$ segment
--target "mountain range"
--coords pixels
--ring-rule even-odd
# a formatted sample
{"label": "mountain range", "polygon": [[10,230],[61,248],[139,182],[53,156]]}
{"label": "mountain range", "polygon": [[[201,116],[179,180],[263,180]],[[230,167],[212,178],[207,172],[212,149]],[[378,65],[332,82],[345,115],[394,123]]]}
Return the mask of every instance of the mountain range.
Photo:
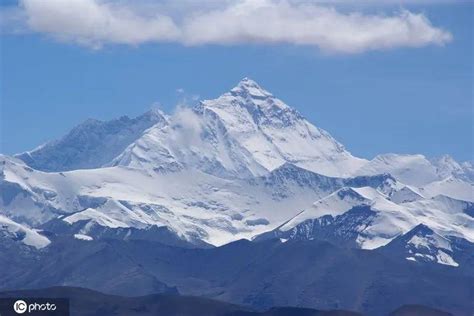
{"label": "mountain range", "polygon": [[[457,162],[448,155],[438,158],[404,154],[381,154],[370,160],[354,156],[327,132],[313,125],[298,112],[248,78],[244,78],[238,85],[216,99],[200,101],[190,107],[179,107],[172,116],[155,109],[133,119],[125,117],[110,121],[87,120],[59,139],[14,156],[0,155],[0,236],[3,252],[23,255],[1,259],[0,267],[11,266],[0,274],[0,288],[31,288],[59,285],[82,286],[117,294],[129,295],[136,291],[145,294],[170,291],[219,299],[260,308],[270,308],[276,304],[327,309],[342,308],[374,314],[390,311],[403,304],[418,303],[468,315],[473,310],[474,246],[474,165],[470,162]],[[419,297],[396,295],[388,289],[390,283],[396,290],[417,289]],[[386,298],[391,292],[394,301],[384,308],[378,301]],[[266,255],[268,260],[249,263],[249,257]],[[360,276],[337,272],[350,269],[352,263]],[[18,261],[20,257],[34,268],[34,273],[24,273],[28,266]],[[113,262],[109,275],[99,266]],[[104,283],[104,275],[116,276],[117,280]],[[203,267],[223,262],[211,271]],[[159,262],[178,266],[174,270]],[[36,276],[41,270],[45,278]]]}

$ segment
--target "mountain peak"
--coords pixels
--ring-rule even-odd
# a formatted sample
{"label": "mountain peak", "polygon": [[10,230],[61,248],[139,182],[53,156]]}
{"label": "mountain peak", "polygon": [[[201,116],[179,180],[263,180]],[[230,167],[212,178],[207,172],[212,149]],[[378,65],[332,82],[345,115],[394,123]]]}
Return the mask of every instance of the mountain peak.
{"label": "mountain peak", "polygon": [[248,77],[244,77],[239,83],[238,85],[253,86],[258,86],[258,85],[255,81]]}
{"label": "mountain peak", "polygon": [[152,107],[146,112],[140,116],[136,118],[137,120],[141,119],[145,119],[154,120],[155,122],[156,123],[164,121],[167,121],[168,117],[163,111],[156,107]]}
{"label": "mountain peak", "polygon": [[272,96],[272,94],[264,89],[253,80],[247,77],[245,77],[231,90],[231,94],[235,95],[248,96],[259,98],[265,98],[271,96]]}

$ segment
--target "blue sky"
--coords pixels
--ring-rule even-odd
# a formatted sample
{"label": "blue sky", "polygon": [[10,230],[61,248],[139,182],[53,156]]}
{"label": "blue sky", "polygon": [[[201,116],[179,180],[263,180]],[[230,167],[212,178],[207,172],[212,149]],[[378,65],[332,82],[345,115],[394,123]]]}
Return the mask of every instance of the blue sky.
{"label": "blue sky", "polygon": [[[459,3],[396,2],[375,6],[370,2],[363,6],[343,4],[320,4],[324,7],[333,7],[341,13],[356,12],[367,15],[392,15],[404,8],[414,13],[422,13],[433,26],[451,33],[452,39],[442,44],[424,44],[414,48],[404,42],[388,48],[373,47],[385,42],[367,43],[364,47],[340,46],[338,41],[323,42],[308,35],[306,44],[300,45],[300,38],[271,42],[262,34],[262,41],[237,36],[231,43],[224,43],[228,38],[202,39],[195,35],[182,39],[156,39],[156,33],[145,39],[121,33],[112,39],[72,35],[61,36],[48,24],[25,25],[16,14],[16,1],[3,2],[4,15],[12,13],[12,25],[5,26],[1,36],[1,152],[11,154],[30,149],[44,142],[61,136],[75,125],[88,118],[111,119],[123,115],[136,116],[158,103],[165,112],[172,112],[177,103],[197,95],[202,99],[214,98],[233,87],[241,78],[248,76],[291,106],[295,107],[314,124],[328,131],[355,155],[368,158],[385,152],[414,153],[436,156],[447,153],[459,160],[473,160],[473,23],[474,5],[467,2]],[[124,37],[133,43],[121,43]],[[341,36],[332,32],[328,36]],[[189,41],[202,41],[195,45]]]}

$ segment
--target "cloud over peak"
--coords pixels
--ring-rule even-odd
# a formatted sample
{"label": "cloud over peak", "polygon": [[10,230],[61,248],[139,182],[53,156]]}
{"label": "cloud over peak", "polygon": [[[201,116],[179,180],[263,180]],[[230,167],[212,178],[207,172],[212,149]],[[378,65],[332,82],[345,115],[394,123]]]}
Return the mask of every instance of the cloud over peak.
{"label": "cloud over peak", "polygon": [[365,14],[360,12],[344,13],[333,7],[310,2],[298,3],[282,0],[245,0],[227,1],[213,7],[208,1],[202,6],[191,5],[189,10],[181,10],[179,16],[172,16],[164,6],[147,6],[147,10],[140,9],[140,1],[70,0],[21,0],[20,5],[24,22],[29,30],[50,35],[57,39],[94,47],[110,44],[138,45],[146,43],[172,42],[190,46],[210,44],[231,45],[251,43],[264,44],[287,44],[313,46],[330,53],[359,53],[372,50],[382,50],[403,47],[419,47],[429,45],[443,45],[451,40],[452,35],[447,31],[432,25],[426,15],[403,11],[389,16],[385,15]]}

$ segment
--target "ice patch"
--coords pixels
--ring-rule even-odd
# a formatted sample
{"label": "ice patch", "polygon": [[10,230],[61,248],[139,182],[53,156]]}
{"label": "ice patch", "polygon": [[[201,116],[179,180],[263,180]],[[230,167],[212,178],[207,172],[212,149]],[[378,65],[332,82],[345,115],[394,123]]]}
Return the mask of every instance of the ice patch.
{"label": "ice patch", "polygon": [[74,238],[81,240],[90,241],[94,240],[93,239],[93,238],[87,235],[81,234],[74,234]]}
{"label": "ice patch", "polygon": [[440,250],[439,249],[436,257],[439,264],[447,265],[455,267],[458,267],[459,265],[458,263],[454,261],[454,260],[451,256],[444,252]]}

